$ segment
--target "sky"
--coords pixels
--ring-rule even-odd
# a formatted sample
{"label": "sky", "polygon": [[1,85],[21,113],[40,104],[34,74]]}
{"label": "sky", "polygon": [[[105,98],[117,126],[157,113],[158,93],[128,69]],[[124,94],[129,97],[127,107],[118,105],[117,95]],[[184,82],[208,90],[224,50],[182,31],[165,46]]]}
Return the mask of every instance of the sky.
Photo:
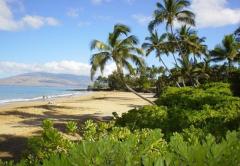
{"label": "sky", "polygon": [[[145,37],[149,35],[147,28],[148,23],[152,18],[152,14],[155,8],[155,4],[160,0],[0,0],[0,77],[5,77],[28,72],[42,72],[65,73],[83,75],[89,75],[90,66],[89,63],[92,52],[90,50],[90,42],[95,39],[106,41],[108,33],[112,31],[113,27],[116,23],[122,23],[130,26],[134,35],[138,36],[142,44]],[[200,37],[207,37],[206,43],[211,50],[216,44],[220,43],[224,35],[231,33],[240,26],[240,0],[191,0],[192,4],[190,8],[196,15],[196,29]],[[155,57],[153,53],[150,57],[145,58],[148,65],[152,65],[161,66],[160,62]],[[111,73],[115,66],[110,62],[105,71],[106,75]],[[163,57],[168,66],[173,66],[173,61],[171,58]],[[165,32],[164,24],[158,28],[160,34]]]}

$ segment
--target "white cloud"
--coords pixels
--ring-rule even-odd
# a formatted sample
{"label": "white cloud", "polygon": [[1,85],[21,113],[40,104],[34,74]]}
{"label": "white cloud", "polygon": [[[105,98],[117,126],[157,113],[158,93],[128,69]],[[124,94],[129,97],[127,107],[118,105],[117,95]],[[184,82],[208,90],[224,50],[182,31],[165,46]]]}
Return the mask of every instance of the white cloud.
{"label": "white cloud", "polygon": [[193,0],[192,3],[191,8],[196,15],[196,20],[197,26],[201,28],[210,27],[219,27],[229,25],[239,24],[240,22],[240,8],[233,9],[228,7],[227,8],[228,2],[227,0]]}
{"label": "white cloud", "polygon": [[133,17],[132,18],[137,21],[138,24],[146,26],[144,25],[148,25],[148,24],[151,20],[152,17],[150,16],[146,16],[142,14],[135,14],[131,16]]}
{"label": "white cloud", "polygon": [[36,29],[45,26],[54,26],[59,25],[59,21],[56,19],[52,17],[47,17],[27,15],[23,17],[18,20],[15,20],[12,12],[6,1],[7,0],[0,0],[0,30],[9,31],[15,31],[26,28],[32,28]]}
{"label": "white cloud", "polygon": [[56,26],[60,24],[60,22],[56,19],[52,17],[47,17],[42,19],[46,20],[45,21],[45,25],[46,24],[50,26]]}
{"label": "white cloud", "polygon": [[[42,64],[32,64],[18,63],[14,62],[0,61],[0,67],[1,65],[0,72],[1,73],[5,75],[12,75],[25,73],[32,72],[41,72],[60,73],[73,74],[80,75],[84,75],[89,76],[91,67],[89,64],[82,63],[74,61],[70,61],[64,60],[65,61],[61,61],[57,62],[58,61],[49,62]],[[112,73],[116,68],[114,64],[113,63],[108,65],[107,65],[105,69],[104,74],[106,76]],[[99,71],[97,75],[100,74]]]}

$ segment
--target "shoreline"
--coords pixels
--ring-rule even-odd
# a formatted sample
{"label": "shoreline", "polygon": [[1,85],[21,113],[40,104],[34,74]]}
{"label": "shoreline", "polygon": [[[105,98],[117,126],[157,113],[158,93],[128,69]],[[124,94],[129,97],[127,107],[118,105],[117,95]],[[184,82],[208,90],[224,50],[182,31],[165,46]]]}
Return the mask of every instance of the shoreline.
{"label": "shoreline", "polygon": [[[94,91],[72,91],[75,93],[70,93],[60,94],[44,96],[39,96],[31,98],[22,98],[10,99],[6,99],[0,100],[0,107],[6,105],[10,104],[26,102],[43,101],[54,100],[60,98],[70,97],[79,96],[83,96],[93,92]],[[67,91],[65,92],[71,92],[69,91],[65,90]]]}

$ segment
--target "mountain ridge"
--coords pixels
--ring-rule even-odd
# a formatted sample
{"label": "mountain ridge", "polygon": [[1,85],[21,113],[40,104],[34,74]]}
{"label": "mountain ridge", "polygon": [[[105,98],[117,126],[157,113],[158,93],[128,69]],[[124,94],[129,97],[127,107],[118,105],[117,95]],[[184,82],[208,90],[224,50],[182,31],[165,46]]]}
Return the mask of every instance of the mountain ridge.
{"label": "mountain ridge", "polygon": [[87,87],[91,82],[90,78],[89,76],[77,75],[61,73],[38,72],[37,72],[31,72],[33,73],[28,73],[20,74],[18,75],[0,79],[0,85],[7,85],[26,86],[41,86],[58,87],[62,87],[81,88],[87,88]]}

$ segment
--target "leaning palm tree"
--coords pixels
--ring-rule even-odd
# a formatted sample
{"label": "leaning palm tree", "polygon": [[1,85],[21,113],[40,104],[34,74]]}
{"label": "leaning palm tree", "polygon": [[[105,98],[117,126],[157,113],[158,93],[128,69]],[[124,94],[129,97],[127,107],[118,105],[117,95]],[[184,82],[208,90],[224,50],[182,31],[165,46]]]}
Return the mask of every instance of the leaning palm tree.
{"label": "leaning palm tree", "polygon": [[[172,37],[173,35],[175,41],[177,41],[177,38],[176,38],[173,30],[174,26],[174,23],[177,23],[194,26],[195,24],[195,14],[190,11],[186,9],[186,8],[190,6],[190,4],[189,0],[163,0],[163,3],[158,2],[157,5],[156,3],[157,8],[154,12],[153,16],[153,20],[149,23],[149,30],[152,31],[155,27],[164,22],[166,23],[166,29],[167,33],[170,27],[170,30]],[[177,43],[178,50],[181,54],[181,49],[178,43],[178,41]],[[174,59],[176,59],[175,56]]]}
{"label": "leaning palm tree", "polygon": [[[156,57],[159,58],[160,61],[163,65],[169,74],[171,74],[171,72],[170,70],[165,63],[162,58],[162,56],[163,54],[168,55],[168,54],[170,51],[171,47],[168,46],[170,46],[166,41],[168,35],[165,33],[160,36],[158,35],[157,31],[150,33],[150,36],[145,38],[146,42],[142,44],[143,49],[147,50],[146,51],[146,54],[147,56],[154,51],[156,52]],[[177,81],[176,83],[179,88],[180,86],[178,82]]]}
{"label": "leaning palm tree", "polygon": [[211,56],[213,57],[213,61],[225,61],[227,60],[229,72],[234,62],[236,62],[238,59],[239,61],[239,52],[238,52],[240,48],[240,43],[238,43],[235,39],[234,35],[230,34],[232,35],[226,35],[222,41],[222,43],[216,46],[211,52]]}
{"label": "leaning palm tree", "polygon": [[107,42],[105,43],[98,40],[93,40],[91,44],[91,50],[97,50],[97,52],[92,55],[91,60],[91,78],[93,79],[94,76],[99,68],[101,72],[103,72],[106,65],[109,61],[113,61],[116,64],[117,72],[120,75],[122,84],[130,91],[132,92],[141,98],[147,101],[152,104],[154,104],[153,102],[139,94],[137,92],[127,85],[124,76],[124,69],[128,70],[130,72],[134,71],[130,61],[134,62],[136,66],[145,67],[144,62],[142,58],[138,55],[143,55],[143,50],[137,47],[138,41],[137,37],[133,35],[128,35],[131,31],[129,27],[125,25],[120,24],[116,24],[114,28],[113,32],[109,34]]}

